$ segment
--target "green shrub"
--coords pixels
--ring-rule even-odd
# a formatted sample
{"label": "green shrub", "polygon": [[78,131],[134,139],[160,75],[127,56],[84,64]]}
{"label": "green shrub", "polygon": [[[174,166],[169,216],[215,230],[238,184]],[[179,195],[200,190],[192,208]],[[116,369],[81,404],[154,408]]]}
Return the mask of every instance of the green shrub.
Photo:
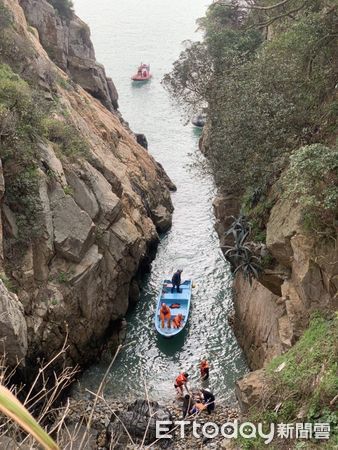
{"label": "green shrub", "polygon": [[8,26],[12,24],[12,17],[9,11],[4,5],[2,1],[0,1],[0,31],[8,27]]}
{"label": "green shrub", "polygon": [[[313,315],[308,328],[296,344],[284,354],[273,359],[266,368],[266,388],[263,403],[253,408],[246,419],[255,423],[261,422],[268,423],[329,422],[331,426],[330,439],[323,448],[328,449],[334,448],[338,440],[338,415],[330,403],[337,394],[338,390],[338,380],[337,376],[338,362],[338,351],[337,347],[338,337],[338,315],[329,315],[325,317],[319,312]],[[288,448],[292,449],[301,448],[302,441],[293,440],[288,442]],[[245,448],[258,448],[254,439],[251,444],[247,443]],[[275,448],[279,448],[279,441],[273,441]],[[308,441],[309,447],[304,448],[313,448],[312,441]],[[301,411],[304,418],[300,420],[298,416]]]}
{"label": "green shrub", "polygon": [[67,185],[68,186],[64,186],[63,189],[65,194],[68,195],[73,195],[73,191],[71,187]]}
{"label": "green shrub", "polygon": [[41,224],[39,215],[42,209],[39,194],[38,174],[35,166],[32,165],[15,174],[11,174],[11,177],[6,179],[6,201],[8,205],[15,214],[16,218],[16,222],[18,229],[18,239],[22,242],[29,242],[40,236],[41,230]]}
{"label": "green shrub", "polygon": [[15,214],[20,242],[28,242],[36,238],[40,233],[39,218],[41,207],[39,198],[37,164],[37,153],[36,140],[41,128],[41,119],[44,109],[37,95],[26,82],[13,72],[9,66],[0,64],[0,154],[4,167],[5,181],[6,185],[5,200],[8,205]]}
{"label": "green shrub", "polygon": [[66,284],[68,283],[70,279],[72,274],[74,273],[73,271],[67,272],[62,271],[60,272],[59,272],[56,278],[57,282],[61,284]]}
{"label": "green shrub", "polygon": [[60,86],[64,89],[69,90],[67,91],[72,90],[72,87],[68,80],[62,77],[58,77],[57,81]]}
{"label": "green shrub", "polygon": [[[298,342],[287,353],[274,359],[269,365],[267,370],[272,384],[277,395],[279,395],[283,398],[288,398],[297,404],[299,409],[300,403],[307,406],[311,416],[321,414],[321,411],[335,395],[338,389],[338,380],[336,376],[337,366],[337,349],[336,344],[338,340],[338,317],[326,319],[318,315],[311,320],[309,327]],[[279,372],[274,372],[281,363],[285,363],[285,367]]]}
{"label": "green shrub", "polygon": [[80,135],[76,128],[72,125],[56,119],[45,119],[43,124],[44,126],[44,136],[49,140],[55,144],[60,150],[62,154],[68,157],[83,156],[87,156],[89,149],[88,145]]}
{"label": "green shrub", "polygon": [[14,283],[13,282],[10,278],[8,278],[6,274],[2,272],[1,274],[0,272],[0,278],[7,289],[7,290],[12,292],[16,292],[16,288]]}
{"label": "green shrub", "polygon": [[289,168],[283,178],[283,185],[285,189],[285,195],[295,202],[301,204],[303,212],[304,224],[309,230],[328,229],[334,231],[336,226],[335,222],[338,206],[338,150],[327,147],[321,144],[312,144],[314,145],[305,146],[296,151],[291,155]]}

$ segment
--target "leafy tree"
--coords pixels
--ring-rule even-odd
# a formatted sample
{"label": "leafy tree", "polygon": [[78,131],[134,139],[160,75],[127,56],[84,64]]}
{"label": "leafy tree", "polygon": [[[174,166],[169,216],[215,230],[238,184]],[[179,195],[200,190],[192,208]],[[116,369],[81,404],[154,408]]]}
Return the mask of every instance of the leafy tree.
{"label": "leafy tree", "polygon": [[171,73],[164,76],[163,83],[166,88],[186,112],[188,116],[200,111],[204,107],[208,89],[210,88],[210,84],[213,77],[213,62],[208,52],[207,47],[204,43],[198,42],[193,43],[189,43],[187,49],[181,53],[179,60],[175,62]]}
{"label": "leafy tree", "polygon": [[[292,0],[278,3],[266,0],[258,6],[256,2],[247,2],[248,7],[244,8],[237,2],[215,2],[209,9],[205,18],[198,21],[205,31],[204,50],[207,56],[200,57],[197,51],[192,55],[185,52],[176,63],[173,72],[165,78],[166,85],[175,98],[194,106],[197,98],[200,104],[204,100],[208,105],[207,132],[204,137],[209,159],[218,185],[226,191],[235,192],[240,195],[248,191],[264,191],[276,180],[287,165],[290,152],[297,147],[325,139],[333,125],[333,95],[335,87],[336,73],[334,61],[338,55],[335,41],[336,11],[334,5],[328,9],[321,0],[311,0],[305,4],[297,0]],[[207,72],[209,76],[205,83],[193,90],[189,82],[189,70],[194,73],[194,79],[199,80],[198,74]],[[257,26],[259,21],[273,19],[272,39],[265,40],[267,33]],[[294,14],[283,14],[298,9]],[[202,93],[202,100],[195,92]]]}

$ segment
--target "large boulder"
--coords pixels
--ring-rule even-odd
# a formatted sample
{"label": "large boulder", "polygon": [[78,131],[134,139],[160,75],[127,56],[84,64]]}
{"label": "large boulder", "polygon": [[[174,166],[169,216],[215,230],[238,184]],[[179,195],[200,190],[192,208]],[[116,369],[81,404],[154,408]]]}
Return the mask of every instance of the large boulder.
{"label": "large boulder", "polygon": [[271,211],[267,227],[266,243],[269,251],[278,262],[287,267],[291,267],[293,256],[293,252],[290,240],[294,235],[302,230],[301,219],[302,219],[301,206],[300,204],[295,205],[288,199],[282,198],[277,201]]}
{"label": "large boulder", "polygon": [[51,198],[51,204],[53,217],[54,233],[54,245],[58,253],[68,260],[76,262],[80,262],[83,257],[91,245],[93,241],[95,226],[90,217],[85,211],[81,210],[70,195],[65,195],[62,189],[58,189],[53,194]]}
{"label": "large boulder", "polygon": [[241,274],[237,274],[234,283],[234,301],[235,313],[234,332],[247,357],[249,364],[252,369],[257,369],[261,367],[275,356],[281,354],[283,350],[280,338],[279,329],[279,320],[285,313],[285,303],[279,301],[279,297],[272,293],[256,280],[249,284]]}
{"label": "large boulder", "polygon": [[94,220],[97,216],[100,210],[99,205],[93,192],[84,181],[84,176],[82,172],[83,171],[67,170],[66,175],[67,181],[72,190],[72,195],[75,201],[81,209],[87,212],[90,217]]}
{"label": "large boulder", "polygon": [[23,305],[19,301],[17,295],[8,290],[0,278],[0,355],[6,355],[6,363],[10,366],[14,366],[20,361],[23,365],[27,352],[27,327],[24,315]]}
{"label": "large boulder", "polygon": [[85,177],[92,190],[99,205],[100,209],[100,222],[106,222],[110,226],[120,218],[121,214],[121,208],[122,206],[119,198],[112,190],[112,186],[102,174],[89,163],[84,163],[85,171]]}
{"label": "large boulder", "polygon": [[163,233],[167,231],[171,228],[172,222],[172,217],[171,213],[167,208],[162,205],[158,205],[152,212],[152,219],[155,224],[157,229],[159,233]]}
{"label": "large boulder", "polygon": [[266,387],[265,374],[264,370],[260,369],[249,373],[242,378],[236,381],[235,389],[235,393],[241,410],[244,415],[252,408],[262,400],[264,391]]}
{"label": "large boulder", "polygon": [[[156,421],[172,421],[172,416],[168,409],[159,405],[158,402],[142,400],[140,399],[129,405],[126,411],[120,411],[117,416],[113,415],[111,418],[111,423],[108,429],[111,434],[112,443],[116,441],[117,445],[124,445],[130,442],[127,433],[127,431],[132,439],[148,445],[157,440],[156,435]],[[157,443],[161,448],[168,446],[168,441],[164,439]]]}

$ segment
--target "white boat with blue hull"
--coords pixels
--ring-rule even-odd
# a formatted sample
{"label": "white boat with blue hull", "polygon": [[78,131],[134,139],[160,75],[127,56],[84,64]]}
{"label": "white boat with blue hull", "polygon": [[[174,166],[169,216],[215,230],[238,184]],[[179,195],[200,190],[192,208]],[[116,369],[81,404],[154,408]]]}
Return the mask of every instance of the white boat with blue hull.
{"label": "white boat with blue hull", "polygon": [[[159,334],[165,337],[169,338],[179,334],[185,327],[187,323],[190,307],[192,291],[192,280],[185,280],[180,286],[180,293],[176,289],[172,294],[172,284],[170,280],[164,280],[158,298],[155,316],[155,327]],[[171,325],[170,329],[166,320],[163,328],[161,325],[160,310],[163,303],[170,307],[171,314],[171,318],[170,320],[171,324],[176,316],[182,314],[183,318],[179,328],[175,328]]]}

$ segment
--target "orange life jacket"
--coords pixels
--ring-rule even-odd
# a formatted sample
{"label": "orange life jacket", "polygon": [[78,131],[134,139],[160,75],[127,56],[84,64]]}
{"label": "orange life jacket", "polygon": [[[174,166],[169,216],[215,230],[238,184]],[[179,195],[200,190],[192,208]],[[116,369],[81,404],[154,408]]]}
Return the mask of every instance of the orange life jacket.
{"label": "orange life jacket", "polygon": [[183,386],[187,381],[187,379],[183,373],[181,373],[176,379],[176,385],[179,386]]}
{"label": "orange life jacket", "polygon": [[198,409],[200,411],[204,410],[206,407],[207,406],[202,403],[196,403],[195,405],[196,409]]}
{"label": "orange life jacket", "polygon": [[178,315],[173,319],[173,324],[177,326],[178,327],[180,327],[181,323],[183,319],[183,317]]}
{"label": "orange life jacket", "polygon": [[205,360],[200,363],[200,371],[203,377],[203,375],[204,375],[206,371],[209,367],[208,361]]}
{"label": "orange life jacket", "polygon": [[170,308],[166,305],[162,306],[161,305],[160,313],[161,313],[166,316],[166,315],[170,315],[171,313]]}

